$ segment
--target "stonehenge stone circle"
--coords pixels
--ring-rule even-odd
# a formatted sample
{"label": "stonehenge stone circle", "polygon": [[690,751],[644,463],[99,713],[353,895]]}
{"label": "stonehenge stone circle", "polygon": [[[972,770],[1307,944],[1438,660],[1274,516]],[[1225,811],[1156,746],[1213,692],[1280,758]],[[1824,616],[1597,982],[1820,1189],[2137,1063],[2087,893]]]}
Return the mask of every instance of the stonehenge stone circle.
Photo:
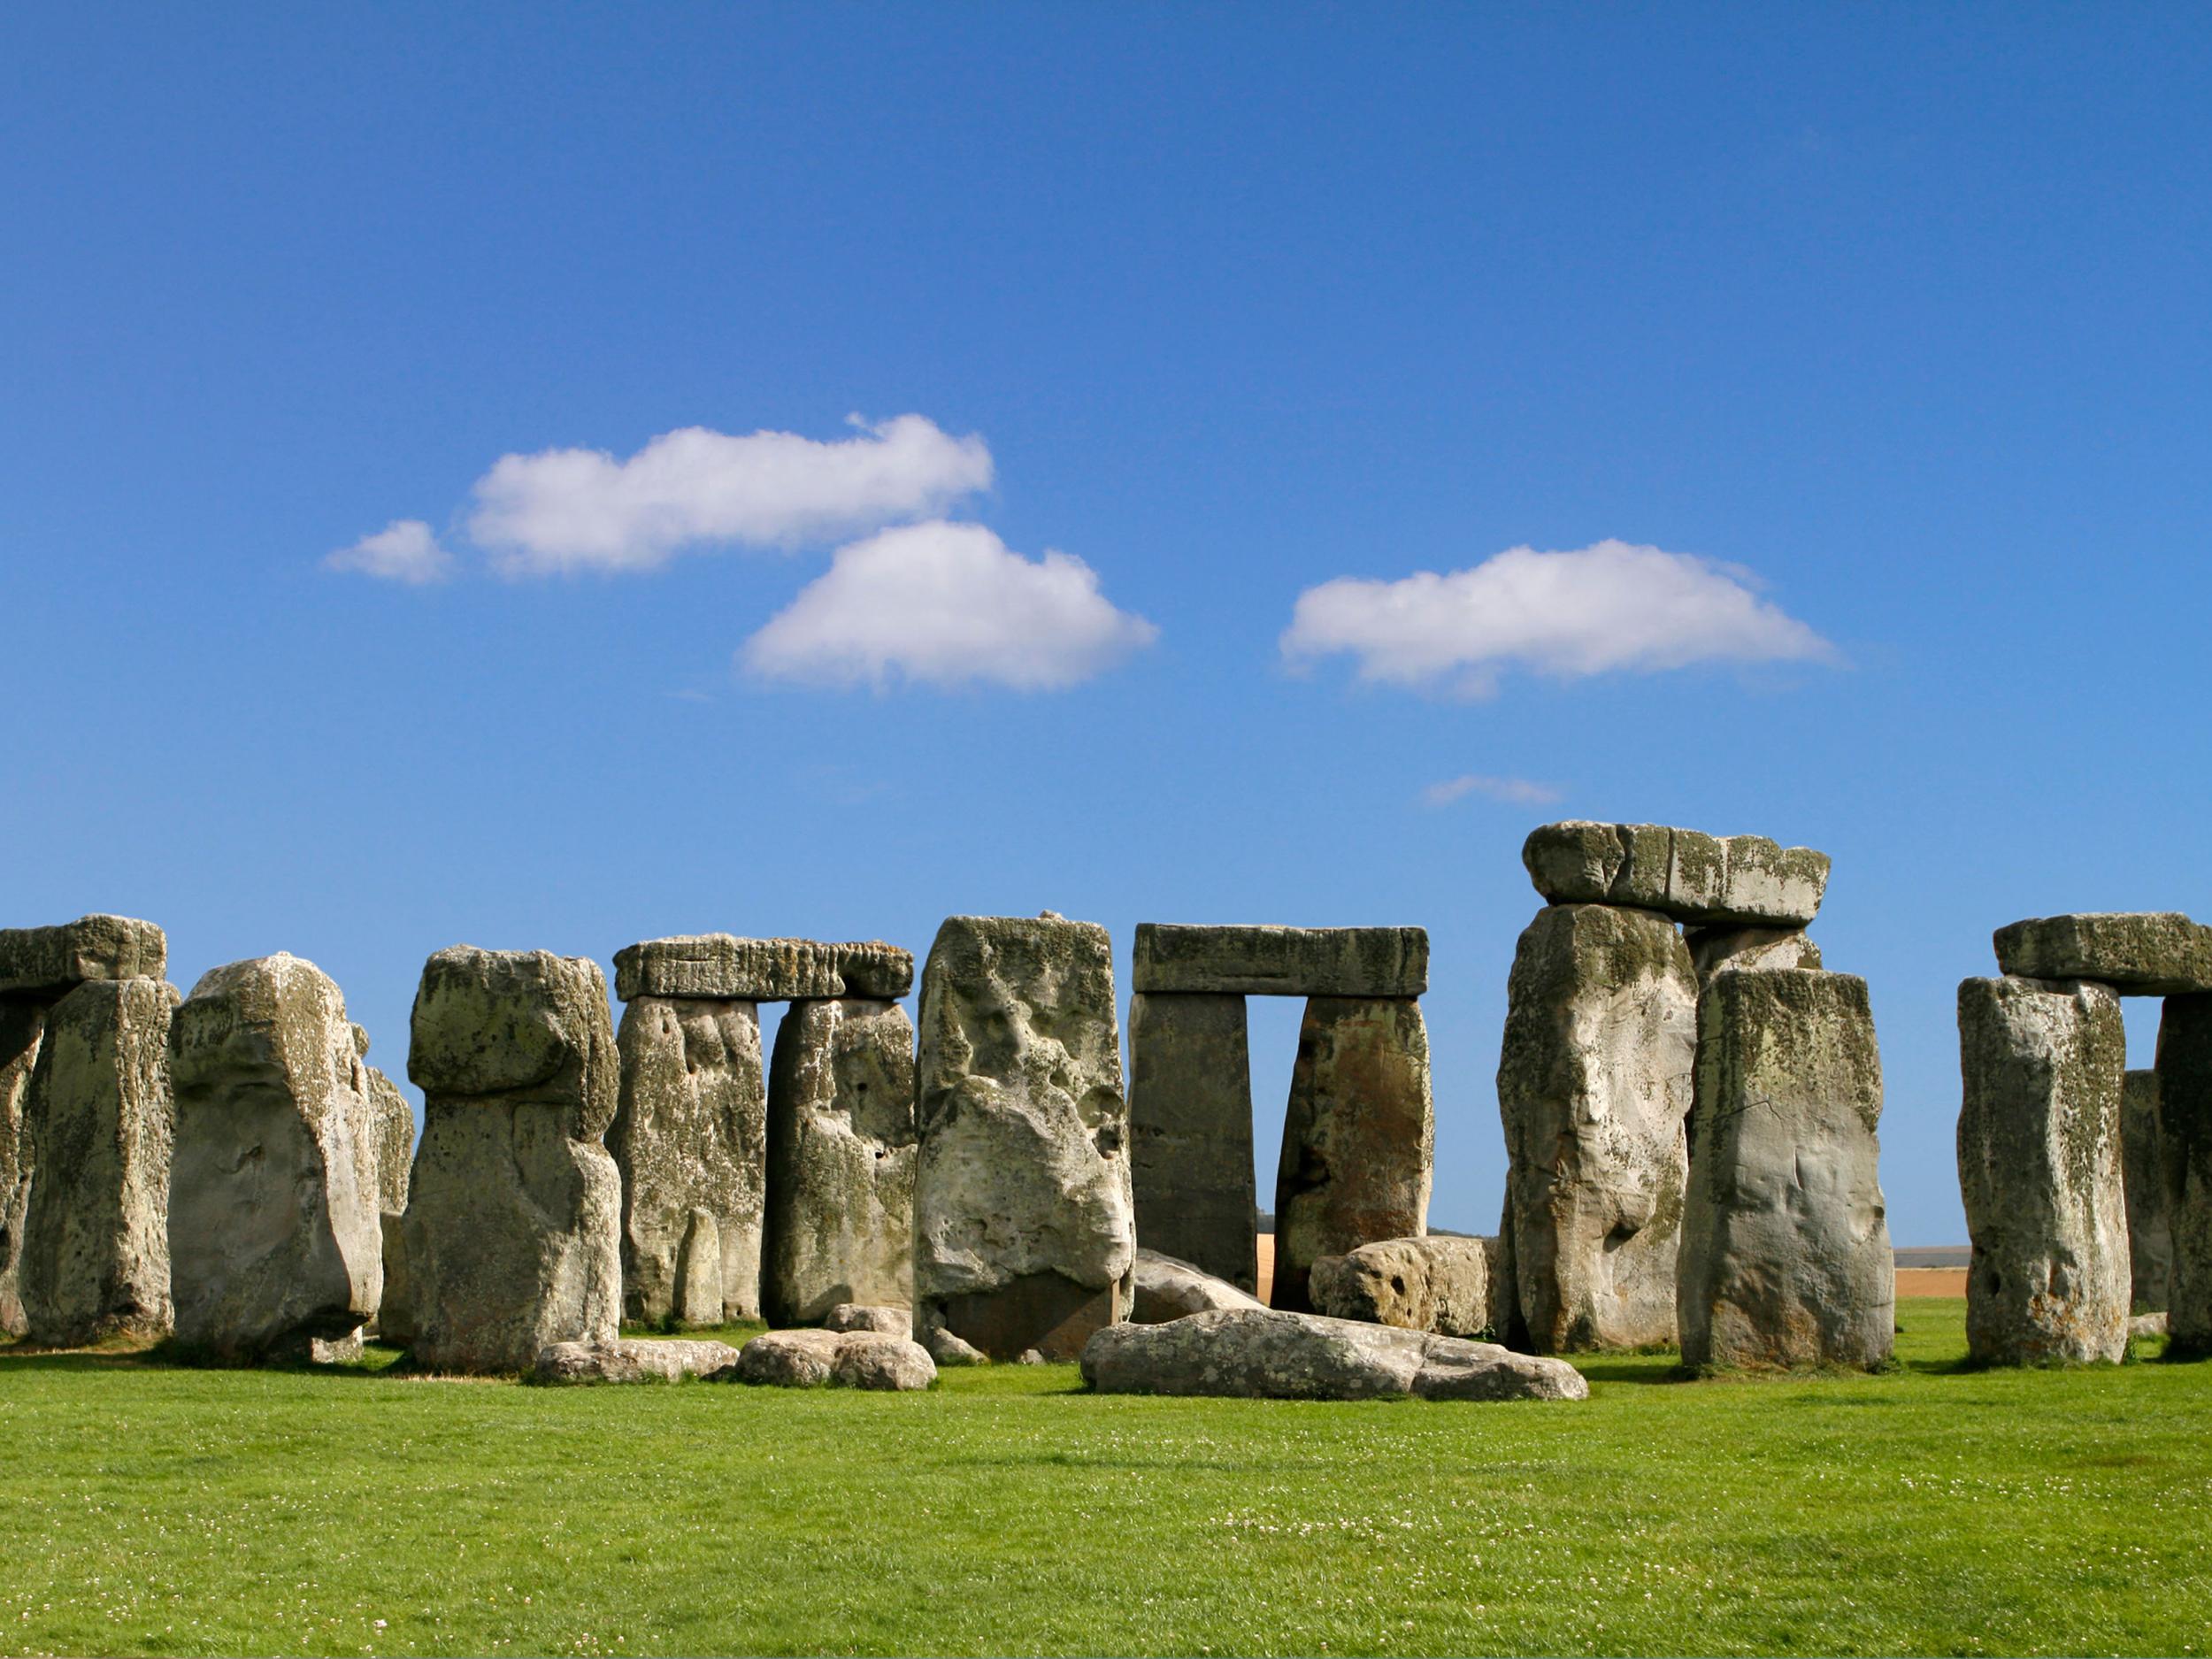
{"label": "stonehenge stone circle", "polygon": [[1161,1323],[1194,1313],[1229,1308],[1257,1309],[1264,1305],[1242,1288],[1203,1271],[1193,1264],[1141,1247],[1136,1251],[1130,1320],[1141,1324]]}
{"label": "stonehenge stone circle", "polygon": [[1498,1250],[1495,1239],[1428,1235],[1388,1240],[1365,1244],[1343,1255],[1321,1257],[1313,1265],[1310,1277],[1311,1297],[1323,1315],[1460,1338],[1479,1338],[1492,1331],[1494,1263]]}
{"label": "stonehenge stone circle", "polygon": [[917,1325],[940,1325],[997,1359],[1035,1347],[1052,1357],[1072,1358],[1093,1332],[1124,1317],[1135,1241],[1110,941],[1104,928],[1047,914],[1038,918],[951,917],[940,929],[923,974],[918,1037],[918,1148],[914,1195]]}
{"label": "stonehenge stone circle", "polygon": [[1509,1158],[1500,1250],[1516,1287],[1509,1320],[1539,1354],[1667,1343],[1676,1338],[1676,1256],[1688,1162],[1685,1125],[1692,1102],[1699,987],[1688,949],[1671,921],[1650,910],[1566,902],[1541,910],[1517,941],[1496,1087]]}
{"label": "stonehenge stone circle", "polygon": [[910,1308],[913,1296],[913,1199],[917,1148],[914,1029],[904,1010],[894,1000],[849,996],[794,1002],[778,1029],[767,1089],[767,1194],[763,1268],[763,1304],[772,1325],[819,1322],[841,1303]]}
{"label": "stonehenge stone circle", "polygon": [[1309,1276],[1313,1262],[1375,1240],[1424,1233],[1432,1175],[1433,1113],[1426,1031],[1418,1002],[1410,998],[1313,996],[1305,1004],[1275,1187],[1274,1308],[1294,1311],[1310,1310]]}
{"label": "stonehenge stone circle", "polygon": [[1427,990],[1428,938],[1422,927],[1305,928],[1258,926],[1189,926],[1147,923],[1138,926],[1133,956],[1132,984],[1134,993],[1227,995],[1268,995],[1378,999],[1418,997]]}
{"label": "stonehenge stone circle", "polygon": [[2155,1070],[2131,1070],[2124,1074],[2122,1110],[2123,1176],[2131,1265],[2131,1303],[2132,1310],[2160,1310],[2167,1308],[2172,1247]]}
{"label": "stonehenge stone circle", "polygon": [[425,1120],[403,1225],[414,1360],[428,1371],[512,1372],[529,1369],[543,1348],[558,1341],[615,1342],[620,1311],[620,1179],[602,1140],[615,1111],[618,1089],[613,1035],[603,978],[594,962],[541,952],[494,952],[463,945],[440,951],[427,960],[413,1009],[409,1076],[426,1094]]}
{"label": "stonehenge stone circle", "polygon": [[2167,1298],[2171,1352],[2196,1356],[2212,1353],[2212,995],[2169,995],[2162,1011],[2156,1053],[2158,1122],[2170,1248]]}
{"label": "stonehenge stone circle", "polygon": [[1596,903],[1656,911],[1681,922],[1701,925],[1802,926],[1815,918],[1831,868],[1828,856],[1805,848],[1784,848],[1760,835],[1716,837],[1698,832],[1657,826],[1569,821],[1540,826],[1524,842],[1524,862],[1534,885],[1548,904]]}
{"label": "stonehenge stone circle", "polygon": [[1802,968],[1720,973],[1701,994],[1692,1149],[1678,1269],[1678,1312],[1683,1363],[1693,1368],[1880,1367],[1894,1346],[1894,1266],[1876,1164],[1883,1079],[1864,979]]}
{"label": "stonehenge stone circle", "polygon": [[2212,993],[2212,930],[2179,913],[2076,913],[2019,921],[1996,930],[1993,941],[2000,969],[2006,975],[2032,979],[2095,981],[2124,995],[2166,995]]}
{"label": "stonehenge stone circle", "polygon": [[1160,995],[1139,991],[1132,998],[1129,1020],[1131,1163],[1138,1237],[1152,1247],[1248,1293],[1257,1287],[1257,1258],[1253,1118],[1246,1009],[1243,995],[1223,994]]}
{"label": "stonehenge stone circle", "polygon": [[284,953],[211,969],[176,1010],[171,1041],[175,1132],[167,1202],[175,1336],[188,1348],[227,1361],[308,1356],[311,1342],[352,1339],[378,1310],[383,1285],[377,1125],[340,987],[312,964]]}
{"label": "stonehenge stone circle", "polygon": [[1964,979],[1958,996],[1963,1097],[1957,1139],[1961,1187],[1972,1248],[1968,1279],[1967,1334],[1971,1358],[1988,1364],[2032,1364],[2123,1358],[2126,1348],[2130,1279],[2119,1122],[2126,1048],[2117,996],[2103,983],[2007,978]]}

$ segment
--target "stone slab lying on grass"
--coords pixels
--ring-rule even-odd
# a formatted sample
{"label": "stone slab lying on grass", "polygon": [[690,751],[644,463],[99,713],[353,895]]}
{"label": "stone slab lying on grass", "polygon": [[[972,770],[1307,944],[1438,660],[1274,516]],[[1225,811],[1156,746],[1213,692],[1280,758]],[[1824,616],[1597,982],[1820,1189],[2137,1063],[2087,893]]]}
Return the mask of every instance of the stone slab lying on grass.
{"label": "stone slab lying on grass", "polygon": [[1141,994],[1324,995],[1370,998],[1420,996],[1427,990],[1429,941],[1421,927],[1303,928],[1268,926],[1189,926],[1146,923],[1137,928],[1132,963],[1133,989]]}
{"label": "stone slab lying on grass", "polygon": [[2108,985],[2124,995],[2163,995],[2212,992],[2212,928],[2193,923],[2185,913],[2070,913],[2016,922],[1997,929],[1993,938],[1999,966],[2004,974],[2042,979],[2087,979]]}
{"label": "stone slab lying on grass", "polygon": [[913,986],[912,953],[880,941],[835,943],[800,939],[741,939],[724,933],[643,941],[616,952],[616,995],[626,1002],[645,996],[763,1002],[856,996],[894,999],[905,996]]}
{"label": "stone slab lying on grass", "polygon": [[144,920],[96,913],[60,926],[0,930],[0,995],[35,994],[56,997],[87,981],[143,978],[159,979],[165,974],[165,935],[158,926]]}
{"label": "stone slab lying on grass", "polygon": [[815,1329],[770,1332],[746,1343],[733,1370],[719,1379],[771,1386],[808,1387],[832,1385],[880,1391],[908,1391],[926,1388],[935,1380],[936,1367],[928,1352],[918,1343],[889,1333],[868,1331],[840,1332]]}
{"label": "stone slab lying on grass", "polygon": [[1495,1345],[1321,1317],[1261,1310],[1210,1311],[1158,1325],[1114,1325],[1093,1336],[1080,1357],[1085,1382],[1102,1393],[1319,1400],[1358,1400],[1411,1395],[1437,1400],[1586,1399],[1587,1385],[1573,1367],[1562,1360],[1516,1354]]}
{"label": "stone slab lying on grass", "polygon": [[533,1371],[533,1379],[545,1383],[633,1383],[654,1380],[671,1381],[691,1376],[709,1376],[737,1364],[741,1350],[725,1342],[703,1340],[622,1340],[608,1344],[572,1341],[549,1345],[539,1352]]}
{"label": "stone slab lying on grass", "polygon": [[841,1303],[832,1308],[824,1320],[823,1329],[836,1333],[876,1332],[909,1339],[912,1336],[912,1317],[910,1310],[902,1307]]}
{"label": "stone slab lying on grass", "polygon": [[1523,861],[1538,891],[1551,903],[1607,903],[1655,910],[1685,923],[1804,926],[1817,914],[1831,866],[1828,856],[1808,848],[1785,848],[1761,835],[1717,837],[1696,831],[1657,826],[1569,821],[1540,826],[1525,841]]}
{"label": "stone slab lying on grass", "polygon": [[1225,1309],[1258,1309],[1265,1305],[1237,1286],[1206,1273],[1189,1263],[1141,1247],[1136,1253],[1131,1319],[1137,1324],[1158,1324],[1194,1313]]}
{"label": "stone slab lying on grass", "polygon": [[917,1340],[939,1367],[957,1367],[990,1364],[989,1356],[942,1326],[932,1326],[924,1330]]}
{"label": "stone slab lying on grass", "polygon": [[1429,1236],[1382,1240],[1315,1262],[1310,1280],[1315,1308],[1326,1316],[1459,1338],[1479,1338],[1491,1328],[1493,1263],[1497,1252],[1496,1239]]}

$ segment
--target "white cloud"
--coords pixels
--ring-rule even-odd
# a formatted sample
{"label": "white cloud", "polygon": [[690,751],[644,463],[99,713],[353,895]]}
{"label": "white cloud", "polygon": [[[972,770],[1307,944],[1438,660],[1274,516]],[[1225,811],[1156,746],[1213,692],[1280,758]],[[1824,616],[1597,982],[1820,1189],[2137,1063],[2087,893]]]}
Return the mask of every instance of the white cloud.
{"label": "white cloud", "polygon": [[1097,575],[1080,559],[1053,550],[1033,562],[1012,551],[989,529],[975,524],[936,521],[894,528],[838,549],[830,568],[747,641],[738,654],[741,666],[759,677],[815,685],[883,687],[895,678],[942,687],[980,681],[1031,690],[1062,688],[1096,675],[1157,637],[1152,623],[1116,608],[1100,593]]}
{"label": "white cloud", "polygon": [[1427,806],[1442,808],[1473,794],[1502,803],[1529,806],[1550,805],[1561,800],[1561,792],[1554,786],[1519,779],[1466,774],[1433,784],[1424,789],[1422,798]]}
{"label": "white cloud", "polygon": [[525,575],[578,570],[626,571],[655,568],[685,547],[712,542],[770,547],[834,540],[890,523],[939,514],[960,497],[989,488],[993,458],[980,436],[954,438],[923,416],[909,414],[862,428],[853,438],[823,442],[790,433],[763,431],[739,437],[695,426],[661,434],[625,461],[600,449],[570,449],[503,456],[476,484],[469,531],[503,574]]}
{"label": "white cloud", "polygon": [[1709,662],[1832,661],[1835,649],[1813,630],[1756,595],[1748,572],[1714,561],[1609,540],[1577,551],[1539,551],[1525,546],[1502,552],[1470,569],[1440,574],[1425,571],[1393,582],[1342,577],[1304,590],[1280,647],[1293,663],[1340,652],[1356,657],[1360,679],[1409,687],[1444,685],[1466,695],[1487,695],[1502,669],[1514,664],[1563,678],[1617,671],[1656,672]]}
{"label": "white cloud", "polygon": [[394,520],[381,532],[365,536],[349,547],[327,555],[322,563],[331,570],[357,572],[382,579],[421,586],[444,580],[451,572],[452,557],[439,543],[427,523],[418,519]]}

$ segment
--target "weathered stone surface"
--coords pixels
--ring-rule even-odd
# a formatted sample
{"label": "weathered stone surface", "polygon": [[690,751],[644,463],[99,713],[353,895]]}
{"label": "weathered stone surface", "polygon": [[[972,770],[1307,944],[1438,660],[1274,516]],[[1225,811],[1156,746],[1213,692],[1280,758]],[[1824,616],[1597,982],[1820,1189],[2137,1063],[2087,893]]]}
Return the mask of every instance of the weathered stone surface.
{"label": "weathered stone surface", "polygon": [[1331,1317],[1462,1338],[1480,1338],[1492,1331],[1492,1276],[1498,1241],[1484,1238],[1424,1236],[1376,1241],[1342,1255],[1322,1257],[1314,1263],[1309,1281],[1317,1311]]}
{"label": "weathered stone surface", "polygon": [[404,1213],[408,1196],[415,1131],[413,1112],[402,1092],[383,1071],[365,1063],[371,1046],[367,1031],[357,1023],[352,1027],[355,1048],[364,1077],[357,1085],[369,1101],[376,1150],[378,1203],[383,1211]]}
{"label": "weathered stone surface", "polygon": [[183,1347],[217,1359],[248,1362],[352,1336],[377,1311],[383,1286],[377,1135],[362,1064],[339,987],[311,963],[281,953],[215,968],[202,977],[174,1015],[171,1042],[175,1133],[167,1202],[175,1336]]}
{"label": "weathered stone surface", "polygon": [[413,1339],[413,1322],[410,1302],[411,1294],[407,1263],[403,1213],[384,1210],[380,1217],[383,1249],[383,1287],[375,1326],[380,1341],[399,1348],[410,1347]]}
{"label": "weathered stone surface", "polygon": [[939,1367],[961,1367],[990,1363],[989,1357],[979,1349],[940,1325],[923,1331],[917,1340]]}
{"label": "weathered stone surface", "polygon": [[1502,1347],[1386,1326],[1272,1310],[1231,1310],[1200,1313],[1163,1325],[1118,1325],[1094,1334],[1081,1354],[1085,1382],[1098,1392],[1316,1400],[1361,1400],[1413,1394],[1433,1400],[1586,1399],[1587,1385],[1566,1362],[1511,1353]]}
{"label": "weathered stone surface", "polygon": [[1139,992],[1132,1000],[1129,1025],[1131,1164],[1138,1237],[1152,1247],[1250,1292],[1257,1284],[1256,1212],[1248,1046],[1244,997],[1233,995],[1153,995]]}
{"label": "weathered stone surface", "polygon": [[158,1337],[172,1325],[166,1210],[173,1123],[167,1046],[173,1009],[171,987],[159,979],[139,979],[86,980],[48,1010],[24,1113],[35,1167],[25,1213],[19,1284],[29,1341],[44,1346],[77,1346],[112,1333]]}
{"label": "weathered stone surface", "polygon": [[2199,925],[2182,913],[2076,913],[2019,921],[1996,930],[1993,940],[1999,967],[2005,975],[2051,980],[2087,979],[2108,985],[2123,995],[2164,995],[2212,992],[2212,928]]}
{"label": "weathered stone surface", "polygon": [[1306,1003],[1293,1074],[1275,1194],[1275,1249],[1271,1302],[1277,1309],[1310,1310],[1308,1278],[1314,1261],[1380,1240],[1423,1233],[1432,1182],[1433,1116],[1426,1029],[1417,1001],[1315,997]]}
{"label": "weathered stone surface", "polygon": [[782,1386],[818,1386],[830,1384],[873,1390],[926,1389],[935,1379],[935,1364],[926,1348],[909,1340],[885,1333],[792,1330],[770,1332],[746,1343],[732,1375],[733,1381]]}
{"label": "weathered stone surface", "polygon": [[1993,1365],[2120,1359],[2125,1349],[2130,1286],[2119,1124],[2126,1048],[2118,1002],[2108,987],[2088,982],[2049,982],[2010,977],[1962,980],[1958,997],[1963,1099],[1957,1135],[1962,1193],[1972,1248],[1967,1284],[1967,1331],[1970,1357]]}
{"label": "weathered stone surface", "polygon": [[2170,1325],[2168,1313],[2161,1310],[2130,1317],[2128,1324],[2128,1333],[2131,1339],[2169,1335]]}
{"label": "weathered stone surface", "polygon": [[[626,1004],[617,1039],[620,1060],[619,1104],[606,1144],[621,1174],[624,1305],[632,1321],[709,1324],[759,1317],[766,1129],[765,1090],[757,1006],[750,1002],[640,996]],[[712,1225],[710,1240],[699,1212]]]}
{"label": "weathered stone surface", "polygon": [[1257,1309],[1264,1305],[1246,1291],[1190,1263],[1141,1247],[1136,1252],[1130,1319],[1138,1324],[1160,1323],[1198,1312],[1226,1309]]}
{"label": "weathered stone surface", "polygon": [[795,1002],[778,1028],[768,1089],[767,1163],[769,1170],[762,1299],[772,1324],[811,1324],[841,1302],[910,1307],[913,1295],[913,1189],[917,1148],[914,1030],[904,1010],[893,1001],[851,998]]}
{"label": "weathered stone surface", "polygon": [[2169,996],[2162,1011],[2156,1053],[2158,1123],[2170,1243],[2167,1302],[2172,1352],[2183,1355],[2212,1355],[2212,995]]}
{"label": "weathered stone surface", "polygon": [[1550,904],[1600,903],[1649,910],[1689,923],[1801,926],[1814,919],[1823,897],[1831,864],[1827,856],[1807,848],[1785,848],[1755,834],[1718,838],[1695,831],[1656,826],[1568,821],[1538,827],[1525,841],[1523,860],[1537,889]]}
{"label": "weathered stone surface", "polygon": [[643,941],[616,953],[617,993],[625,1002],[652,997],[755,1002],[860,996],[886,1000],[902,998],[912,988],[912,953],[879,941],[835,943],[798,939],[741,939],[723,933]]}
{"label": "weathered stone surface", "polygon": [[912,1316],[910,1309],[904,1307],[874,1306],[844,1303],[832,1308],[823,1320],[823,1328],[838,1333],[865,1331],[887,1333],[910,1339],[912,1335]]}
{"label": "weathered stone surface", "polygon": [[1049,915],[1037,919],[955,917],[941,927],[924,974],[920,1017],[914,1268],[917,1312],[1000,1359],[1035,1346],[1054,1357],[1073,1357],[1091,1332],[1124,1316],[1134,1251],[1133,1217],[1110,938],[1103,928]]}
{"label": "weathered stone surface", "polygon": [[549,1345],[539,1352],[533,1368],[533,1380],[546,1384],[620,1384],[676,1380],[693,1376],[710,1376],[736,1365],[741,1350],[720,1341],[696,1340],[621,1340],[606,1344],[572,1341]]}
{"label": "weathered stone surface", "polygon": [[1717,975],[1701,994],[1694,1118],[1695,1128],[1678,1267],[1678,1310],[1683,1363],[1693,1368],[1880,1367],[1891,1356],[1894,1327],[1894,1267],[1877,1166],[1883,1087],[1876,1036],[1864,979],[1813,970],[1778,969]]}
{"label": "weathered stone surface", "polygon": [[505,1372],[528,1370],[543,1347],[567,1340],[614,1342],[620,1312],[620,1179],[601,1138],[615,1110],[618,1091],[613,1036],[603,979],[595,963],[543,953],[491,953],[458,946],[431,957],[415,1005],[410,1074],[426,1091],[425,1118],[404,1223],[413,1357],[432,1371]]}
{"label": "weathered stone surface", "polygon": [[144,978],[158,980],[165,974],[165,934],[151,922],[97,913],[59,926],[18,929],[0,929],[0,995],[39,995],[53,1000],[84,982]]}
{"label": "weathered stone surface", "polygon": [[2166,1308],[2172,1248],[2158,1107],[2159,1091],[2155,1070],[2131,1070],[2124,1074],[2122,1116],[2123,1174],[2131,1266],[2131,1306],[2138,1310]]}
{"label": "weathered stone surface", "polygon": [[1793,928],[1721,926],[1689,929],[1685,937],[1701,985],[1721,972],[1822,968],[1820,948],[1801,930]]}
{"label": "weathered stone surface", "polygon": [[872,1391],[913,1391],[929,1388],[936,1379],[936,1367],[927,1350],[910,1340],[882,1333],[854,1333],[849,1335],[872,1339],[864,1342],[846,1341],[838,1351],[831,1379],[834,1385]]}
{"label": "weathered stone surface", "polygon": [[1513,1260],[1518,1325],[1535,1351],[1546,1353],[1668,1343],[1676,1336],[1675,1262],[1688,1160],[1685,1123],[1692,1103],[1698,988],[1689,953],[1672,925],[1653,911],[1593,905],[1559,905],[1542,910],[1520,937],[1511,975],[1497,1087],[1509,1159],[1503,1240]]}
{"label": "weathered stone surface", "polygon": [[1421,927],[1300,928],[1268,926],[1190,926],[1144,923],[1137,927],[1132,969],[1133,989],[1139,994],[1325,996],[1374,999],[1417,997],[1427,991],[1428,936]]}
{"label": "weathered stone surface", "polygon": [[27,1327],[19,1288],[19,1260],[32,1170],[32,1150],[23,1116],[49,1002],[43,997],[0,995],[0,1333],[19,1338]]}

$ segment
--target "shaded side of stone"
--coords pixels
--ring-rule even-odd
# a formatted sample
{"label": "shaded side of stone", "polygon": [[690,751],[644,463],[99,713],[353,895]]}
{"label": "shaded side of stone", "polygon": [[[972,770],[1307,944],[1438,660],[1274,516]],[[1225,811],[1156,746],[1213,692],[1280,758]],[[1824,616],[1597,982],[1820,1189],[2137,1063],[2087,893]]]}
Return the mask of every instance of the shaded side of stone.
{"label": "shaded side of stone", "polygon": [[2162,1013],[2156,1055],[2158,1121],[2170,1247],[2168,1298],[2171,1351],[2185,1355],[2212,1355],[2212,995],[2168,997]]}
{"label": "shaded side of stone", "polygon": [[25,1121],[25,1110],[50,998],[27,995],[0,995],[0,1333],[20,1338],[27,1327],[19,1286],[19,1261],[32,1171],[32,1148]]}
{"label": "shaded side of stone", "polygon": [[165,973],[165,936],[160,927],[148,921],[97,913],[59,926],[19,929],[0,929],[0,995],[32,995],[55,1000],[80,984],[96,980],[145,978],[159,980]]}
{"label": "shaded side of stone", "polygon": [[372,1131],[376,1148],[377,1184],[380,1208],[388,1213],[403,1213],[408,1201],[415,1133],[414,1112],[396,1084],[378,1068],[364,1065],[364,1087],[371,1109]]}
{"label": "shaded side of stone", "polygon": [[2185,914],[2167,913],[2074,913],[2019,921],[1996,930],[1993,941],[2001,971],[2009,976],[2055,980],[2084,979],[2107,984],[2123,994],[2166,995],[2212,993],[2212,928],[2195,924]]}
{"label": "shaded side of stone", "polygon": [[2131,1262],[2131,1307],[2137,1313],[2166,1309],[2172,1250],[2155,1070],[2130,1070],[2124,1076],[2122,1119],[2124,1181]]}
{"label": "shaded side of stone", "polygon": [[1146,923],[1137,928],[1132,970],[1133,990],[1141,994],[1321,995],[1373,998],[1417,997],[1427,990],[1429,942],[1425,930],[1418,927],[1303,928],[1262,926],[1189,926]]}
{"label": "shaded side of stone", "polygon": [[1234,995],[1159,995],[1139,992],[1130,1009],[1130,1153],[1138,1238],[1144,1247],[1183,1261],[1250,1293],[1257,1284],[1256,1212],[1248,1041],[1244,997]]}

